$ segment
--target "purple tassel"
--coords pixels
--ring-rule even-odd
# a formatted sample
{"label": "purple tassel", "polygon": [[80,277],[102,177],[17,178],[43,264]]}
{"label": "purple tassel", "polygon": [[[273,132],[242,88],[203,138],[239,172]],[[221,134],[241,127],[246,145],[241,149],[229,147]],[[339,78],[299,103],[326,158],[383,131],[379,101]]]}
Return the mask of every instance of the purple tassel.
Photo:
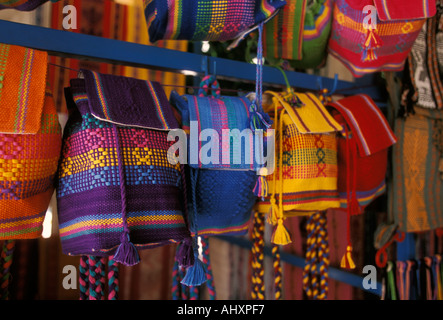
{"label": "purple tassel", "polygon": [[140,261],[139,255],[137,250],[129,238],[129,234],[125,232],[122,237],[122,241],[118,248],[117,249],[114,256],[114,260],[124,265],[128,266],[132,266],[139,263]]}
{"label": "purple tassel", "polygon": [[180,266],[187,268],[187,267],[191,267],[194,263],[195,259],[193,251],[192,243],[192,239],[190,238],[186,238],[180,245],[176,254],[176,260]]}

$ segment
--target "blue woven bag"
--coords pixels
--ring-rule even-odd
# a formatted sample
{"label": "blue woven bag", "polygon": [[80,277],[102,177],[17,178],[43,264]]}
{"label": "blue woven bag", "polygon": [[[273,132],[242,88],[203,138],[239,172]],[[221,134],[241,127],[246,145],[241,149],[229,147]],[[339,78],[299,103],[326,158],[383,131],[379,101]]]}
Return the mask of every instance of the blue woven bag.
{"label": "blue woven bag", "polygon": [[[195,236],[234,235],[245,235],[248,231],[250,218],[258,193],[253,191],[260,177],[256,172],[267,165],[254,155],[261,151],[253,140],[260,139],[266,140],[260,136],[255,136],[252,118],[257,114],[266,128],[271,119],[262,111],[255,111],[255,104],[246,97],[220,96],[215,77],[207,77],[202,82],[199,95],[179,95],[173,90],[169,101],[178,111],[181,116],[182,128],[187,134],[189,142],[187,147],[188,175],[188,211],[191,233]],[[209,97],[203,87],[212,85],[217,91]],[[205,133],[209,133],[212,138],[208,141],[203,141]],[[240,136],[235,134],[235,130],[244,135],[242,141]],[[227,135],[225,130],[229,130],[231,137]],[[197,148],[192,148],[195,143],[199,144]],[[203,158],[209,153],[208,159]]]}

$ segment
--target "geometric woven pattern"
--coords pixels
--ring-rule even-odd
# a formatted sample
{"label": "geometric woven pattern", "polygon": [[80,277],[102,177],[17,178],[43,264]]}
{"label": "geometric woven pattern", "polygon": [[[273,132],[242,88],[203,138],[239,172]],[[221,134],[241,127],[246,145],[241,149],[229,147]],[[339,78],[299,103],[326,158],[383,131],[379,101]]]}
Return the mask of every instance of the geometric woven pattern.
{"label": "geometric woven pattern", "polygon": [[37,238],[41,235],[43,219],[54,191],[54,180],[57,169],[61,145],[61,131],[51,92],[46,86],[47,53],[17,46],[0,44],[0,100],[2,112],[0,119],[0,184],[0,239],[28,239]]}
{"label": "geometric woven pattern", "polygon": [[210,41],[222,41],[231,40],[238,37],[243,33],[269,18],[280,8],[287,3],[281,0],[274,1],[262,0],[258,1],[254,0],[232,0],[228,1],[224,0],[207,1],[201,0],[196,1],[182,0],[172,1],[160,0],[145,1],[144,8],[145,15],[149,32],[150,41],[155,42],[162,39],[201,41],[205,40]]}
{"label": "geometric woven pattern", "polygon": [[330,53],[340,60],[351,72],[356,77],[360,77],[368,73],[382,71],[399,71],[403,70],[405,61],[419,32],[426,19],[382,21],[378,20],[376,29],[365,28],[364,23],[366,17],[369,13],[364,13],[363,9],[365,5],[374,5],[372,0],[357,1],[355,0],[338,0],[334,2],[332,29],[328,47]]}
{"label": "geometric woven pattern", "polygon": [[[111,122],[99,120],[89,112],[85,83],[82,79],[72,79],[70,90],[66,95],[71,114],[65,130],[58,179],[57,195],[60,233],[63,253],[73,255],[112,255],[120,243],[125,221],[129,229],[131,242],[139,249],[179,242],[190,235],[184,218],[183,197],[183,169],[180,164],[172,165],[167,161],[167,151],[174,142],[167,141],[167,131],[128,126],[116,126]],[[123,202],[119,172],[120,165],[124,170],[125,202]],[[126,220],[123,222],[122,203],[126,203]],[[119,151],[122,161],[119,165]]]}

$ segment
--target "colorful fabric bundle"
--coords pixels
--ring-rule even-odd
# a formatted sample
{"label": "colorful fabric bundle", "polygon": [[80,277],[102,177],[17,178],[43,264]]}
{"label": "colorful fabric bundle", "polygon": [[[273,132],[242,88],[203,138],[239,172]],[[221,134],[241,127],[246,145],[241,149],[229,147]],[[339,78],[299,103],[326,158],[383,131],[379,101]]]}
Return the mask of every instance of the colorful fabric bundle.
{"label": "colorful fabric bundle", "polygon": [[332,18],[332,0],[315,0],[311,3],[307,0],[288,0],[287,3],[274,18],[265,25],[265,32],[264,55],[267,58],[287,60],[292,67],[301,69],[314,68],[321,66],[325,59],[327,52],[326,48],[331,28]]}
{"label": "colorful fabric bundle", "polygon": [[439,10],[437,14],[431,18],[429,18],[423,26],[414,44],[408,57],[408,69],[409,73],[405,75],[404,84],[404,90],[403,94],[407,100],[406,103],[407,107],[405,111],[408,113],[412,113],[415,106],[431,109],[443,109],[443,82],[441,76],[441,70],[443,70],[443,50],[441,50],[443,45],[443,23],[441,23],[443,6],[439,4]]}
{"label": "colorful fabric bundle", "polygon": [[149,33],[150,41],[155,42],[162,39],[167,40],[213,41],[224,41],[236,39],[238,41],[257,28],[260,23],[265,22],[274,17],[278,10],[287,3],[283,0],[231,0],[227,1],[209,0],[182,0],[178,1],[156,0],[145,1],[145,14]]}
{"label": "colorful fabric bundle", "polygon": [[[259,151],[256,147],[258,138],[250,128],[250,124],[252,116],[251,108],[252,102],[246,97],[221,96],[219,91],[208,97],[205,90],[201,89],[198,96],[194,95],[185,95],[181,96],[174,92],[170,95],[171,104],[176,107],[181,116],[183,129],[188,135],[189,140],[187,162],[189,166],[189,175],[190,185],[188,199],[191,232],[195,235],[242,235],[247,233],[253,206],[256,200],[253,190],[257,181],[256,171],[260,166],[255,155]],[[206,84],[208,88],[214,84],[216,91],[218,85],[214,77],[204,78],[201,84],[202,88]],[[243,150],[242,136],[245,142]]]}
{"label": "colorful fabric bundle", "polygon": [[416,108],[416,114],[410,115],[405,118],[397,118],[395,124],[395,133],[400,139],[394,147],[393,162],[393,210],[394,219],[400,230],[406,232],[421,232],[443,227],[443,202],[441,201],[443,194],[443,154],[442,150],[443,142],[443,118],[441,110],[436,110],[421,108]]}
{"label": "colorful fabric bundle", "polygon": [[273,174],[267,176],[268,184],[268,196],[259,202],[258,208],[260,212],[268,213],[268,221],[276,226],[271,242],[278,244],[289,244],[290,239],[283,226],[283,220],[287,217],[298,215],[309,215],[330,208],[336,208],[340,206],[337,188],[338,167],[337,162],[337,141],[336,132],[342,130],[341,126],[334,120],[317,97],[311,93],[296,93],[292,92],[278,93],[270,91],[265,91],[264,110],[273,113],[277,139],[276,154],[276,169]]}
{"label": "colorful fabric bundle", "polygon": [[327,106],[334,117],[343,127],[338,143],[338,189],[340,200],[340,207],[348,213],[347,233],[348,245],[347,252],[342,262],[342,267],[354,268],[351,254],[352,249],[350,225],[351,215],[361,214],[366,206],[386,191],[386,176],[388,160],[388,149],[398,141],[383,114],[370,97],[363,94],[359,94],[328,103]]}
{"label": "colorful fabric bundle", "polygon": [[377,16],[364,10],[364,7],[373,5],[373,0],[338,0],[334,2],[332,31],[328,45],[328,51],[344,64],[356,78],[368,73],[383,71],[399,71],[403,70],[406,59],[426,19],[414,19],[392,20],[382,21],[377,19],[376,23],[368,18],[372,17],[374,21]]}
{"label": "colorful fabric bundle", "polygon": [[171,164],[166,154],[173,143],[167,140],[168,131],[177,128],[178,124],[160,83],[119,76],[101,74],[87,70],[81,70],[83,78],[71,79],[71,85],[65,92],[70,115],[64,133],[61,162],[59,168],[57,193],[60,235],[63,253],[71,255],[114,256],[115,261],[130,266],[139,262],[138,250],[173,243],[190,240],[183,203],[184,195],[184,168],[179,164]]}
{"label": "colorful fabric bundle", "polygon": [[0,132],[0,239],[27,239],[38,238],[41,234],[44,217],[54,190],[54,180],[60,155],[61,141],[61,130],[51,93],[47,86],[46,79],[48,54],[44,52],[18,46],[4,44],[0,44],[0,103],[1,107]]}
{"label": "colorful fabric bundle", "polygon": [[[0,10],[5,9],[9,9],[9,8],[21,11],[31,11],[49,1],[49,0],[1,0],[0,3]],[[59,0],[50,0],[52,2],[57,2],[61,0]]]}

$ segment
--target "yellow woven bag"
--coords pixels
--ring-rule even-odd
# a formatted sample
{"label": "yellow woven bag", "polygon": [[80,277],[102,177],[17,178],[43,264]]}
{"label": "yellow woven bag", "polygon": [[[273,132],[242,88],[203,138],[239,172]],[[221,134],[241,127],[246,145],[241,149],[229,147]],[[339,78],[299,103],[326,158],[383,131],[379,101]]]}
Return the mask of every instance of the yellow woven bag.
{"label": "yellow woven bag", "polygon": [[268,213],[267,221],[275,226],[271,242],[278,244],[286,244],[291,242],[290,237],[283,224],[284,218],[299,215],[308,215],[330,208],[336,208],[340,206],[337,188],[337,134],[342,128],[327,111],[320,100],[312,93],[296,93],[289,89],[285,92],[265,91],[263,101],[263,109],[273,117],[274,128],[276,133],[276,160],[274,172],[267,176],[268,188],[268,196],[258,203],[258,212]]}

